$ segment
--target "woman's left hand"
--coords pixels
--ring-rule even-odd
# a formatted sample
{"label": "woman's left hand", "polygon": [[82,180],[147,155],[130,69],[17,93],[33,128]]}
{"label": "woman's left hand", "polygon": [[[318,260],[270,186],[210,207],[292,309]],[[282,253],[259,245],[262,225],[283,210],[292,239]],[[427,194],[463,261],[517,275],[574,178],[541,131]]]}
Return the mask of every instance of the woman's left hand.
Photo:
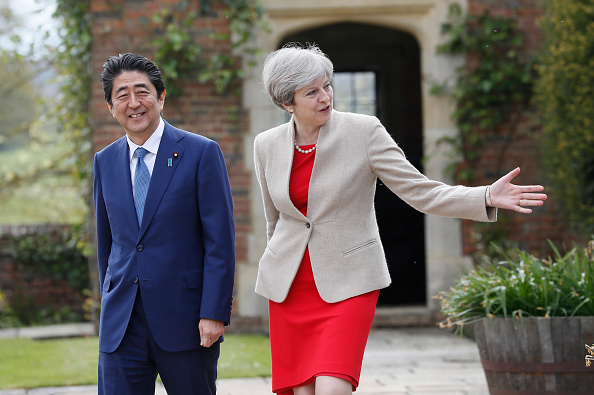
{"label": "woman's left hand", "polygon": [[504,209],[514,210],[520,213],[527,214],[533,213],[531,209],[524,207],[531,206],[542,206],[547,198],[547,195],[543,193],[536,193],[544,190],[544,187],[540,185],[520,186],[510,183],[520,172],[520,168],[518,167],[499,179],[490,186],[490,198],[492,206]]}

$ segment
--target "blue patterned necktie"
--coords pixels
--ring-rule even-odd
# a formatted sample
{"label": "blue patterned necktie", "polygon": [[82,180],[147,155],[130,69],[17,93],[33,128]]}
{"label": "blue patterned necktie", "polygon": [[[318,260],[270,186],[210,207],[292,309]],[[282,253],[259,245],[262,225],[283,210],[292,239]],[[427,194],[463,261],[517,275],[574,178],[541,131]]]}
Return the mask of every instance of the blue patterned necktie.
{"label": "blue patterned necktie", "polygon": [[142,220],[145,202],[150,181],[150,174],[148,168],[143,159],[143,158],[148,152],[145,148],[139,147],[134,151],[138,158],[135,174],[134,193],[134,198],[139,226],[141,224]]}

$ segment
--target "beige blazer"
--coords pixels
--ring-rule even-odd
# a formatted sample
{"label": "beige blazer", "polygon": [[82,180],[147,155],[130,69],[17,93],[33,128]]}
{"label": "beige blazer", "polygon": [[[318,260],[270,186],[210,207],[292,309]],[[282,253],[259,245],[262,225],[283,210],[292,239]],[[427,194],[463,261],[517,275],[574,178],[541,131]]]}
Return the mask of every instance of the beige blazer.
{"label": "beige blazer", "polygon": [[289,181],[293,158],[295,135],[293,121],[259,134],[254,143],[255,167],[263,198],[267,230],[267,246],[260,261],[256,285],[257,293],[277,303],[285,300],[308,245],[315,282],[322,299],[330,304],[371,291],[387,287],[391,281],[377,226],[374,205],[375,186],[377,177],[392,191],[417,210],[428,214],[484,221],[496,221],[496,209],[486,207],[485,199],[486,187],[451,186],[428,179],[411,164],[376,117],[333,111],[330,121],[321,127],[319,134],[310,184],[307,218],[294,206],[289,195]]}

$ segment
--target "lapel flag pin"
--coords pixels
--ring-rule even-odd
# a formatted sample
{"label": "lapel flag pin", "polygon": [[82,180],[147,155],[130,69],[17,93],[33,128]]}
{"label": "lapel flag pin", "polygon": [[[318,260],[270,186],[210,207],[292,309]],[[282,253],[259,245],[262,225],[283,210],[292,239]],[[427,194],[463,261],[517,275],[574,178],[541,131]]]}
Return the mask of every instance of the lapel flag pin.
{"label": "lapel flag pin", "polygon": [[171,167],[172,165],[172,158],[168,158],[168,167]]}

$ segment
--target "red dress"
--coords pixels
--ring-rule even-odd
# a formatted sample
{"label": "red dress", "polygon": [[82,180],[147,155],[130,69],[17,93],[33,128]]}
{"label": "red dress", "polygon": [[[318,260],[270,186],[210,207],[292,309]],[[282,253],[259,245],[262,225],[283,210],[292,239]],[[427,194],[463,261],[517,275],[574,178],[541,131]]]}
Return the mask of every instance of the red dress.
{"label": "red dress", "polygon": [[[354,391],[358,385],[364,351],[375,312],[379,290],[374,291],[336,303],[328,303],[322,300],[315,285],[308,248],[306,249],[301,264],[285,301],[281,303],[269,302],[269,317],[272,363],[272,391],[279,394],[293,395],[292,389],[312,383],[317,376],[334,376],[350,381]],[[304,154],[295,151],[289,187],[289,192],[293,203],[303,214],[307,216],[308,193],[310,180],[314,162],[315,152]],[[314,146],[299,147],[305,150]]]}

